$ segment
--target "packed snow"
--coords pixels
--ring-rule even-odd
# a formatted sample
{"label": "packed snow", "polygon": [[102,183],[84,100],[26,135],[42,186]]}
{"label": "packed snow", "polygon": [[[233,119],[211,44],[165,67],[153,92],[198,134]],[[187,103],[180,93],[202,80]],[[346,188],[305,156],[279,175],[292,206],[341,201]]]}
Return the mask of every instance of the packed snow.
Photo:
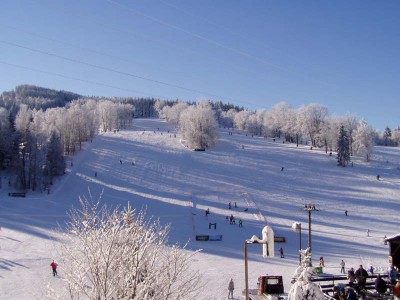
{"label": "packed snow", "polygon": [[[346,268],[373,265],[378,272],[388,268],[388,246],[383,243],[383,237],[399,234],[400,215],[399,210],[400,148],[376,147],[372,162],[367,163],[356,157],[352,158],[353,166],[338,167],[335,156],[305,145],[286,144],[281,140],[253,136],[236,130],[220,129],[220,140],[216,146],[203,152],[192,151],[184,146],[178,133],[172,125],[158,119],[137,119],[132,128],[100,135],[67,162],[67,173],[53,185],[49,193],[29,192],[26,198],[9,197],[8,192],[16,192],[8,186],[9,174],[1,173],[0,198],[0,299],[43,299],[48,285],[56,290],[62,288],[63,265],[59,265],[58,272],[60,278],[52,276],[50,265],[53,259],[57,262],[57,244],[55,230],[62,230],[69,208],[79,205],[79,196],[102,197],[103,202],[113,206],[130,204],[134,207],[147,210],[147,214],[160,219],[163,224],[171,224],[170,242],[188,243],[188,250],[202,249],[193,262],[193,267],[202,270],[205,286],[197,299],[227,299],[230,278],[235,282],[234,299],[243,299],[244,279],[244,242],[254,235],[261,237],[261,230],[267,225],[272,226],[276,236],[285,237],[286,243],[275,243],[275,257],[263,258],[261,245],[249,245],[249,287],[255,289],[259,274],[282,275],[286,292],[290,290],[292,277],[299,264],[299,233],[291,231],[293,222],[302,222],[302,248],[306,249],[308,241],[308,213],[303,210],[305,204],[313,203],[319,211],[312,211],[312,255],[315,265],[321,255],[325,261],[324,273],[339,274],[341,260],[345,260]],[[195,235],[222,235],[222,241],[195,241]],[[277,255],[281,246],[284,250],[284,259]],[[236,224],[230,224],[230,215],[235,216]],[[243,227],[237,225],[241,218]]]}

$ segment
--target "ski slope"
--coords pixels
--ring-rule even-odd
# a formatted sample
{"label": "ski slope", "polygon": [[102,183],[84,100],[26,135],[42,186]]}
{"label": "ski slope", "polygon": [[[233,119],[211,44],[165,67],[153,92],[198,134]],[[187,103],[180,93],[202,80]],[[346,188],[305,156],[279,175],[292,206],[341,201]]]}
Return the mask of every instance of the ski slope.
{"label": "ski slope", "polygon": [[[254,235],[261,236],[261,229],[268,224],[274,228],[275,234],[286,238],[286,243],[275,243],[275,253],[283,246],[285,258],[263,258],[260,245],[249,245],[249,276],[250,288],[255,288],[258,274],[283,275],[286,293],[289,289],[291,277],[298,264],[299,234],[291,231],[292,222],[302,222],[302,248],[307,245],[308,214],[302,209],[305,203],[315,203],[319,211],[312,213],[312,246],[314,262],[322,255],[325,260],[325,273],[337,274],[340,270],[340,262],[343,258],[347,267],[356,267],[360,264],[386,269],[388,265],[388,246],[383,244],[383,237],[399,234],[400,212],[399,204],[400,166],[400,148],[376,147],[372,163],[366,163],[357,158],[353,158],[354,167],[337,167],[335,157],[318,150],[249,135],[235,130],[230,136],[227,129],[220,128],[220,141],[215,147],[204,152],[195,152],[185,148],[173,126],[159,119],[137,119],[131,129],[99,135],[71,160],[67,163],[67,173],[52,186],[50,193],[29,192],[26,198],[15,198],[6,196],[13,191],[8,185],[8,174],[2,173],[0,195],[0,299],[44,299],[47,284],[56,290],[62,288],[62,280],[51,276],[50,262],[57,259],[56,242],[54,230],[63,228],[67,211],[83,196],[97,198],[101,195],[103,201],[112,206],[129,204],[139,209],[146,209],[148,215],[158,218],[165,224],[171,224],[170,242],[188,243],[188,250],[202,249],[193,262],[193,267],[202,270],[206,286],[197,299],[212,300],[226,299],[230,277],[235,281],[235,298],[241,300],[244,287],[244,241]],[[222,241],[195,241],[195,234],[206,235],[223,235]],[[243,219],[243,228],[230,224],[225,219],[232,214],[238,220]],[[64,269],[61,264],[58,270],[61,278]],[[209,229],[209,223],[216,223],[216,228]],[[209,207],[210,215],[206,217],[205,212]],[[378,173],[382,180],[375,179]],[[343,213],[348,209],[348,217]],[[365,233],[370,229],[370,237]]]}

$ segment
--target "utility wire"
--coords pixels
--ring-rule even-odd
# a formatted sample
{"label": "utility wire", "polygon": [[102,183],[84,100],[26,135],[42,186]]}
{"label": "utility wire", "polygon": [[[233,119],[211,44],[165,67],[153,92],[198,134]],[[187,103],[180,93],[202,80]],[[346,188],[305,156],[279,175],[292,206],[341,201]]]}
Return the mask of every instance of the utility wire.
{"label": "utility wire", "polygon": [[[143,92],[135,90],[125,88],[111,85],[99,82],[89,80],[70,76],[58,73],[51,72],[34,68],[24,66],[3,61],[0,60],[1,64],[10,66],[31,71],[45,74],[50,75],[52,75],[68,79],[77,81],[91,84],[110,88],[119,90],[132,92],[135,93],[143,93]],[[163,97],[153,94],[147,94],[161,99],[163,98]]]}
{"label": "utility wire", "polygon": [[259,62],[265,65],[271,66],[275,68],[290,74],[313,80],[315,82],[326,85],[332,85],[321,81],[308,75],[292,71],[289,69],[273,63],[268,61],[264,59],[241,50],[228,46],[222,43],[196,33],[194,33],[183,28],[169,23],[156,18],[133,9],[126,5],[122,4],[117,1],[113,0],[105,0],[125,10],[127,10],[137,15],[141,16],[161,25],[179,31],[196,38],[207,42],[224,49]]}
{"label": "utility wire", "polygon": [[131,62],[132,63],[133,62],[127,59],[123,58],[122,58],[106,53],[102,52],[92,49],[84,47],[64,41],[56,39],[46,36],[32,32],[20,29],[13,26],[6,25],[0,24],[0,27],[4,27],[15,31],[41,38],[42,39],[57,43],[66,45],[72,48],[74,48],[85,51],[94,53],[102,56],[111,58],[127,62]]}
{"label": "utility wire", "polygon": [[184,86],[177,85],[157,80],[141,76],[126,72],[116,70],[108,67],[97,65],[90,63],[71,58],[48,52],[21,45],[6,41],[0,39],[0,43],[19,48],[31,51],[58,58],[64,60],[102,70],[138,79],[155,83],[162,85],[171,87],[187,91],[211,96],[223,99],[235,100],[234,99],[202,91],[184,87]]}
{"label": "utility wire", "polygon": [[217,46],[224,49],[246,57],[251,58],[257,61],[284,71],[290,71],[285,68],[275,64],[253,55],[248,53],[228,46],[217,41],[211,39],[199,34],[189,31],[185,29],[172,24],[166,22],[159,19],[137,11],[128,6],[122,4],[116,1],[112,0],[105,0],[135,14],[151,20],[159,24],[184,33],[191,36],[196,38],[207,42]]}

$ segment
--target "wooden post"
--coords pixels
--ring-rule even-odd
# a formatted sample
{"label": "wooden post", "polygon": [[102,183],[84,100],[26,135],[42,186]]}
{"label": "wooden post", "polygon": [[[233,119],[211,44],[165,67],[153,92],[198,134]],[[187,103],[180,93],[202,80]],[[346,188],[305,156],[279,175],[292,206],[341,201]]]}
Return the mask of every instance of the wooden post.
{"label": "wooden post", "polygon": [[248,287],[248,256],[247,243],[245,240],[244,246],[245,270],[245,300],[249,300]]}

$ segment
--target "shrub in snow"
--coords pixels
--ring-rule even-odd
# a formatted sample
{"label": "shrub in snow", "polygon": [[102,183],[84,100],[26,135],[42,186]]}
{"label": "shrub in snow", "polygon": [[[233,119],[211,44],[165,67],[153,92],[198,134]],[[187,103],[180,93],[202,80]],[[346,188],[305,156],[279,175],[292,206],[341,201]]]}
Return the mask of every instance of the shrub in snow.
{"label": "shrub in snow", "polygon": [[[195,253],[186,251],[177,245],[167,246],[167,239],[169,228],[161,226],[159,222],[146,219],[144,212],[137,212],[129,207],[124,210],[115,209],[111,211],[105,205],[100,207],[99,202],[89,201],[85,199],[81,200],[82,210],[71,209],[68,225],[68,232],[62,233],[64,241],[60,250],[61,264],[63,270],[62,278],[66,283],[68,296],[61,299],[79,299],[83,298],[96,300],[103,299],[138,299],[142,300],[155,299],[194,299],[201,285],[200,274],[189,269],[189,263]],[[62,291],[57,291],[55,298],[61,295]]]}
{"label": "shrub in snow", "polygon": [[301,262],[300,266],[296,270],[292,282],[293,284],[288,294],[287,300],[321,300],[325,299],[323,293],[318,285],[311,281],[312,276],[315,274],[315,268],[311,266],[311,253],[309,253],[309,247],[305,250],[300,250],[301,258]]}
{"label": "shrub in snow", "polygon": [[218,125],[213,110],[208,102],[202,102],[198,104],[190,106],[180,114],[179,127],[186,144],[189,148],[196,149],[205,149],[211,147],[216,144],[218,137]]}

